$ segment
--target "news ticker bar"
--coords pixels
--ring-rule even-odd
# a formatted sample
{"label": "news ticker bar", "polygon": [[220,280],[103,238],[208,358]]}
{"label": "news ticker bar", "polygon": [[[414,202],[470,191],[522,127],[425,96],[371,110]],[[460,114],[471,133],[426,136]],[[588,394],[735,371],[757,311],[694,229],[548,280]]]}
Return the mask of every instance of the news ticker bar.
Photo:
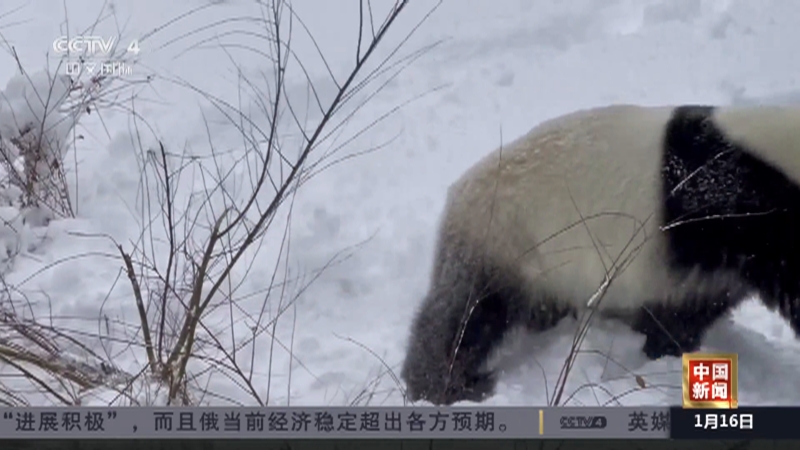
{"label": "news ticker bar", "polygon": [[86,407],[26,408],[0,408],[0,439],[129,439],[133,438],[218,439],[296,439],[422,438],[463,439],[668,439],[800,439],[800,420],[800,408],[778,408],[698,409],[631,407],[571,407],[549,408],[509,407],[358,407],[300,407],[236,408],[214,407],[170,408],[140,407],[102,408]]}

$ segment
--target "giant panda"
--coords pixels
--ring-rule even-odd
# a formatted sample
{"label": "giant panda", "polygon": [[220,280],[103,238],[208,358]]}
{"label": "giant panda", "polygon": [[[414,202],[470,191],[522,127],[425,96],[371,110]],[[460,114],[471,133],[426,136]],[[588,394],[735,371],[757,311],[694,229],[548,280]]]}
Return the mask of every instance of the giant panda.
{"label": "giant panda", "polygon": [[438,234],[429,289],[413,319],[401,373],[410,401],[425,400],[438,405],[463,401],[481,401],[493,394],[497,376],[487,368],[487,359],[511,327],[524,326],[534,332],[547,330],[568,315],[592,309],[599,314],[626,320],[633,329],[645,335],[644,352],[651,359],[695,351],[709,326],[744,299],[756,293],[767,307],[777,309],[798,334],[800,331],[800,108],[765,106],[729,107],[693,105],[653,107],[615,105],[579,111],[546,121],[512,143],[504,145],[474,165],[450,187]]}

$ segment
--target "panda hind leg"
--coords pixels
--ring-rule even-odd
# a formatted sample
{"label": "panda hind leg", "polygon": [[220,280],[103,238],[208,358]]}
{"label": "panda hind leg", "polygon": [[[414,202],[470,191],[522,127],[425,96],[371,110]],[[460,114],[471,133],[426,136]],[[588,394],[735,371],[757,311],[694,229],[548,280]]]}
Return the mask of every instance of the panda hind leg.
{"label": "panda hind leg", "polygon": [[471,258],[450,258],[435,271],[431,288],[412,322],[411,333],[401,375],[407,385],[407,397],[412,401],[425,400],[438,405],[467,400],[479,402],[493,394],[497,376],[485,367],[489,357],[512,328],[522,326],[541,331],[555,324],[559,318],[565,315],[543,305],[538,308],[531,308],[531,293],[520,276],[509,270]]}
{"label": "panda hind leg", "polygon": [[523,301],[524,293],[516,286],[496,277],[487,267],[465,258],[461,261],[449,260],[435,272],[430,290],[424,299],[412,322],[409,340],[401,375],[406,383],[408,399],[412,401],[425,400],[437,405],[448,405],[462,400],[479,401],[492,394],[495,382],[492,374],[482,369],[490,353],[500,342],[519,316],[518,310]]}

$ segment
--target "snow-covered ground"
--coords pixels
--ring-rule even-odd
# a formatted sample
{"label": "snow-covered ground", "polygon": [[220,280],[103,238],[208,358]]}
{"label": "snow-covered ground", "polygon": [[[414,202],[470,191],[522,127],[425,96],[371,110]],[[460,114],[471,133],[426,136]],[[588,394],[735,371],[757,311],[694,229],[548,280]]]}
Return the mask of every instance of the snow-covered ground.
{"label": "snow-covered ground", "polygon": [[[403,55],[442,39],[441,43],[412,64],[361,110],[336,138],[321,146],[321,151],[346,141],[381,115],[402,104],[402,108],[346,145],[343,155],[381,147],[325,170],[301,188],[291,211],[291,238],[287,269],[281,268],[278,278],[302,276],[307,281],[334,258],[276,323],[274,344],[266,334],[240,351],[239,361],[247,370],[254,350],[253,387],[269,404],[334,405],[351,403],[402,404],[402,396],[387,368],[398,371],[412,312],[426,289],[438,216],[448,184],[481,156],[545,119],[579,108],[616,102],[651,104],[798,101],[800,7],[784,0],[446,0],[404,46]],[[144,350],[124,342],[141,340],[134,300],[111,237],[129,251],[142,240],[144,186],[139,166],[140,146],[153,149],[157,138],[176,153],[188,151],[200,159],[215,151],[236,152],[243,143],[239,132],[198,93],[198,89],[247,109],[254,99],[242,99],[236,69],[254,80],[269,81],[271,62],[246,49],[257,37],[229,32],[255,26],[235,19],[212,28],[203,26],[235,17],[258,17],[264,11],[252,1],[154,0],[113,1],[116,19],[105,19],[92,34],[102,36],[122,28],[125,36],[135,38],[194,8],[207,7],[161,29],[144,42],[131,79],[156,74],[154,82],[122,89],[118,102],[134,109],[148,126],[122,111],[105,110],[82,118],[77,131],[83,135],[66,160],[78,162],[77,219],[52,221],[46,227],[28,231],[23,251],[7,265],[4,281],[32,301],[28,313],[70,331],[125,372],[136,373],[144,367]],[[598,322],[583,347],[601,351],[581,356],[566,390],[571,405],[676,404],[680,399],[680,360],[671,358],[648,363],[641,354],[642,337],[611,322]],[[739,353],[742,404],[798,404],[800,396],[794,381],[800,368],[800,346],[782,320],[753,301],[710,332],[704,349]],[[567,320],[550,333],[512,338],[498,361],[505,370],[491,405],[545,405],[571,344],[576,325]],[[52,43],[68,27],[73,35],[95,22],[104,2],[97,0],[71,0],[67,11],[51,0],[33,0],[0,6],[0,33],[29,72],[44,70]],[[341,77],[354,61],[358,19],[357,2],[293,0],[297,13],[314,35],[333,72]],[[234,274],[240,307],[256,314],[271,282],[282,240],[282,221],[273,224],[252,264],[242,264]],[[205,370],[196,381],[211,393],[203,402],[253,404],[253,398],[228,371]],[[214,310],[206,320],[223,343],[245,339],[250,323],[226,307]],[[296,48],[324,97],[330,100],[332,88],[310,42],[295,23]],[[395,25],[382,56],[436,3],[432,0],[413,1]],[[0,53],[0,87],[17,74],[17,62],[6,52]],[[179,199],[202,192],[197,179],[179,183]],[[298,98],[305,94],[305,79],[289,79],[287,93]],[[104,404],[111,396],[98,392],[84,395],[84,404]],[[34,404],[49,401],[27,388],[26,395]],[[12,232],[2,231],[5,246],[17,245]],[[394,0],[376,0],[375,7],[384,12]],[[644,378],[647,388],[639,389],[632,373]],[[197,87],[197,91],[177,85],[178,78]],[[20,97],[10,88],[5,91],[9,102]],[[273,298],[269,315],[279,307]]]}

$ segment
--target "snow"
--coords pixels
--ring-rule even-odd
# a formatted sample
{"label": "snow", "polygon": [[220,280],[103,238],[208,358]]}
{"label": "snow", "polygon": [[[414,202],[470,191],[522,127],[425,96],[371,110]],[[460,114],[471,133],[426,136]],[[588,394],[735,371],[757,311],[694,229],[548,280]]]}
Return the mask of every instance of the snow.
{"label": "snow", "polygon": [[[580,108],[616,102],[644,104],[799,102],[800,58],[794,58],[800,9],[782,0],[578,0],[572,1],[446,0],[404,46],[403,54],[442,41],[395,78],[318,151],[324,152],[347,142],[338,157],[377,148],[324,170],[300,188],[291,208],[289,258],[281,252],[287,205],[255,251],[249,252],[223,292],[236,296],[239,310],[217,307],[205,323],[225,346],[246,340],[252,324],[244,312],[258,316],[278,265],[278,280],[288,279],[286,295],[300,294],[296,303],[267,302],[267,318],[283,310],[273,330],[239,349],[238,361],[254,374],[252,384],[262,401],[291,405],[402,404],[402,396],[391,373],[399,370],[411,314],[427,287],[437,220],[448,184],[483,155],[548,118]],[[258,27],[244,19],[264,14],[254,2],[229,0],[220,2],[135,0],[114,2],[114,19],[103,20],[92,34],[116,33],[121,25],[125,40],[156,30],[142,45],[131,79],[157,75],[153,82],[122,84],[114,107],[81,117],[76,129],[84,138],[63,151],[79,169],[69,179],[78,217],[21,223],[22,208],[10,201],[0,207],[0,259],[5,258],[2,278],[16,299],[27,298],[24,315],[67,330],[124,373],[137,374],[146,365],[135,303],[115,243],[128,250],[154,242],[151,253],[164,260],[164,227],[152,226],[144,197],[155,181],[153,168],[142,169],[142,157],[160,141],[172,152],[207,159],[213,147],[223,167],[239,169],[225,187],[244,195],[251,177],[234,163],[242,153],[242,137],[201,91],[239,107],[263,122],[252,97],[243,99],[239,73],[266,83],[272,76],[270,63],[246,47],[264,43],[246,32]],[[610,321],[595,323],[582,353],[565,390],[570,405],[668,405],[680,402],[680,359],[645,360],[639,351],[644,338]],[[708,333],[703,350],[739,353],[741,405],[788,405],[800,402],[794,379],[800,368],[799,345],[786,323],[754,301],[748,303]],[[547,405],[577,325],[567,319],[554,330],[535,336],[513,336],[495,359],[503,371],[496,395],[485,402],[496,405]],[[53,64],[52,39],[88,28],[100,14],[101,2],[74,0],[65,11],[53,11],[49,0],[31,0],[0,19],[2,34],[28,72],[37,73]],[[354,61],[358,19],[357,2],[326,7],[327,0],[294,0],[297,14],[314,34],[331,70],[340,81]],[[230,371],[206,361],[190,364],[204,404],[254,404],[254,399]],[[13,133],[9,113],[38,117],[30,108],[30,82],[18,76],[16,60],[0,52],[0,86],[7,82],[0,105],[0,134]],[[297,24],[295,47],[324,101],[336,94],[311,40],[302,37]],[[384,56],[435,3],[429,0],[410,3],[378,57]],[[307,83],[294,71],[286,95],[297,100],[297,115],[313,124],[320,116],[305,103]],[[191,172],[176,185],[176,201],[186,204],[204,193],[201,173]],[[83,405],[125,401],[114,392],[97,389],[80,394]],[[163,393],[146,384],[131,395],[140,402],[163,403]],[[55,400],[25,385],[28,402],[43,405]],[[359,131],[401,104],[388,118],[359,135]],[[222,358],[221,352],[206,342],[202,354]],[[72,123],[53,131],[60,140],[71,132]],[[209,232],[198,229],[192,239],[200,246]],[[395,2],[373,1],[379,15]],[[88,358],[73,348],[63,349],[77,361]],[[161,28],[167,21],[197,7],[196,12]],[[635,374],[646,382],[640,389]]]}

